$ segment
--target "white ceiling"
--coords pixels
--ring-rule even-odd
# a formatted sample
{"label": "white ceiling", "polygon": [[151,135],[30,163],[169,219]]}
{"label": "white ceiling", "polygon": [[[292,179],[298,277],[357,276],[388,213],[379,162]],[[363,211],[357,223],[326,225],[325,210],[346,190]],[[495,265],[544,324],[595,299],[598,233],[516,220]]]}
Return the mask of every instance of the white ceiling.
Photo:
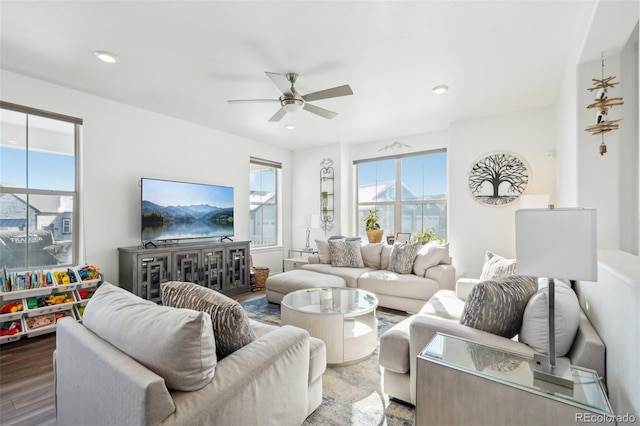
{"label": "white ceiling", "polygon": [[[223,2],[215,1],[1,1],[0,66],[5,69],[248,138],[293,149],[338,142],[353,143],[392,138],[446,128],[452,122],[555,103],[579,10],[587,2],[569,1],[294,1]],[[278,104],[256,104],[228,105],[227,99],[276,98],[281,94],[263,72],[300,73],[296,89],[303,94],[349,83],[355,95],[313,102],[340,114],[330,121],[305,111],[287,115],[279,124],[266,121],[280,108]],[[92,54],[96,50],[108,50],[120,56],[119,64],[104,65]],[[442,84],[450,85],[450,92],[435,96],[430,88]],[[295,124],[295,130],[285,130],[284,124]]]}

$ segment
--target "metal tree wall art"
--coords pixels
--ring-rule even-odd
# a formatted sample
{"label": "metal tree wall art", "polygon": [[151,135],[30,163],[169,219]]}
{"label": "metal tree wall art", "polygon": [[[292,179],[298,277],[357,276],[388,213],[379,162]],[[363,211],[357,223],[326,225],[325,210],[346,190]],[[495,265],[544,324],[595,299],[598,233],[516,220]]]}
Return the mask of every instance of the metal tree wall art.
{"label": "metal tree wall art", "polygon": [[617,86],[618,82],[613,83],[615,76],[604,77],[604,53],[601,56],[601,66],[602,70],[601,79],[592,79],[593,85],[587,89],[590,93],[596,91],[596,98],[593,103],[588,105],[586,109],[596,109],[596,124],[587,127],[585,130],[592,133],[592,135],[601,135],[601,143],[599,150],[601,156],[607,152],[607,148],[604,139],[605,133],[613,130],[617,130],[619,125],[617,123],[621,120],[609,120],[608,115],[609,109],[614,106],[623,105],[622,98],[618,97],[608,98],[608,89]]}
{"label": "metal tree wall art", "polygon": [[527,167],[522,160],[512,154],[504,153],[496,153],[485,156],[475,163],[469,173],[468,179],[469,189],[476,200],[484,204],[493,205],[505,205],[517,199],[524,191],[528,183],[529,176]]}

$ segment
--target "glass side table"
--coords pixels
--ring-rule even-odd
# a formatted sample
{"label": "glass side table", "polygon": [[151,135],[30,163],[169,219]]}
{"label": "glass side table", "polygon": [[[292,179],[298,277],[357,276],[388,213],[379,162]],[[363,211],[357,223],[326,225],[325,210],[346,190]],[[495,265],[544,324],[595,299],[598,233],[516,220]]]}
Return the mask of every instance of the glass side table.
{"label": "glass side table", "polygon": [[540,382],[533,377],[534,362],[532,356],[507,351],[449,335],[438,333],[418,355],[417,363],[416,402],[416,425],[524,425],[557,425],[582,423],[597,424],[615,424],[615,419],[603,386],[595,371],[575,366],[571,367],[574,383],[573,391],[547,382]]}
{"label": "glass side table", "polygon": [[291,254],[293,253],[298,253],[299,256],[303,256],[305,254],[312,254],[317,253],[316,249],[309,247],[311,248],[295,248],[289,249],[289,255],[288,257],[290,258],[295,257]]}

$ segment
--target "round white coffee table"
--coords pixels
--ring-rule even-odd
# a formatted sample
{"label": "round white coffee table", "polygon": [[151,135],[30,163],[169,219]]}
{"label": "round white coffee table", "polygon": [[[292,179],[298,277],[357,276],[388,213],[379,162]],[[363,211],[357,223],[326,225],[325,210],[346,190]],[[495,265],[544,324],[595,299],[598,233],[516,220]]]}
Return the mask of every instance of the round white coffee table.
{"label": "round white coffee table", "polygon": [[326,346],[327,362],[329,366],[343,365],[358,362],[369,357],[376,350],[378,333],[376,311],[378,300],[374,294],[363,290],[348,288],[311,288],[292,292],[284,296],[281,302],[281,324],[286,325],[293,325],[307,330],[311,336],[322,339]]}

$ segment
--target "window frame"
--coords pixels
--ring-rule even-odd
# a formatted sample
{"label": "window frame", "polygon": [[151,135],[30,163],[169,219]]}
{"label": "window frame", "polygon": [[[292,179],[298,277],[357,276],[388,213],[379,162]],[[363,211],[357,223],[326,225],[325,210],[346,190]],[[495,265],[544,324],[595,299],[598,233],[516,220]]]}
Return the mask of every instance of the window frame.
{"label": "window frame", "polygon": [[[269,160],[254,157],[250,157],[250,176],[251,174],[251,166],[255,165],[274,169],[274,174],[275,178],[274,189],[273,202],[256,202],[249,199],[249,205],[250,209],[249,214],[249,234],[250,236],[254,235],[251,228],[251,218],[252,214],[251,209],[251,205],[266,206],[275,206],[275,240],[273,244],[254,244],[253,238],[251,238],[250,245],[251,249],[267,248],[279,246],[279,240],[281,229],[281,216],[280,195],[281,175],[282,167],[281,163]],[[264,239],[264,234],[260,234],[263,241]],[[251,197],[251,188],[249,191],[249,197]]]}
{"label": "window frame", "polygon": [[[446,191],[444,199],[438,200],[425,199],[413,200],[402,200],[402,190],[396,190],[402,187],[402,160],[409,157],[418,157],[427,155],[444,154],[448,155],[446,148],[415,152],[397,155],[358,160],[353,161],[355,181],[355,197],[354,222],[356,233],[360,235],[360,207],[369,207],[378,208],[392,206],[394,215],[393,220],[393,230],[387,230],[385,229],[386,234],[391,235],[390,232],[393,231],[393,234],[409,232],[413,235],[413,230],[406,230],[402,228],[403,216],[403,207],[407,205],[422,205],[423,209],[432,204],[444,204],[444,229],[446,234],[442,236],[446,241],[448,234],[448,209],[449,195]],[[362,164],[380,162],[390,160],[395,160],[395,200],[373,201],[367,201],[361,202],[359,199],[360,193],[358,166]],[[448,179],[447,173],[445,171],[445,179]]]}
{"label": "window frame", "polygon": [[[26,250],[26,263],[24,267],[11,269],[18,270],[31,269],[41,267],[61,267],[77,265],[79,261],[80,253],[80,241],[81,239],[79,222],[81,201],[80,184],[80,173],[81,161],[80,148],[81,132],[83,120],[79,118],[16,104],[4,101],[0,101],[0,109],[22,113],[27,115],[27,133],[25,149],[28,153],[29,145],[28,120],[29,116],[37,116],[49,119],[66,122],[70,123],[74,125],[74,144],[73,151],[75,171],[73,191],[32,189],[28,187],[22,188],[18,187],[0,186],[0,193],[11,194],[17,194],[26,196],[27,201],[26,214],[26,232],[30,232],[29,223],[29,199],[31,195],[60,196],[69,196],[73,198],[72,209],[71,227],[72,243],[71,242],[72,252],[70,263],[63,263],[52,265],[29,265],[29,249]],[[26,172],[29,173],[29,165],[27,162],[26,167]]]}

